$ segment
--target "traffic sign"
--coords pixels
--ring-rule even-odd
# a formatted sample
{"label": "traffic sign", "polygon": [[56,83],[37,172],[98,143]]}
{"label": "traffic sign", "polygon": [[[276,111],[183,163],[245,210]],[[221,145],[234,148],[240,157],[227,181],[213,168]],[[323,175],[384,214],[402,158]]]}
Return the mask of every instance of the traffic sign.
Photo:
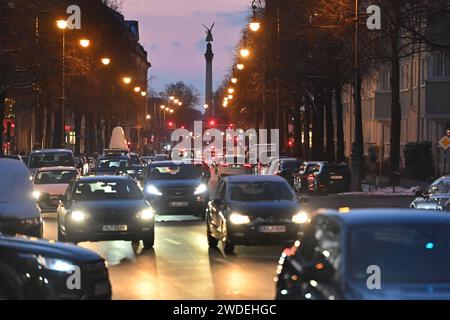
{"label": "traffic sign", "polygon": [[439,142],[439,144],[443,149],[445,151],[449,149],[450,147],[450,137],[447,135],[445,135]]}

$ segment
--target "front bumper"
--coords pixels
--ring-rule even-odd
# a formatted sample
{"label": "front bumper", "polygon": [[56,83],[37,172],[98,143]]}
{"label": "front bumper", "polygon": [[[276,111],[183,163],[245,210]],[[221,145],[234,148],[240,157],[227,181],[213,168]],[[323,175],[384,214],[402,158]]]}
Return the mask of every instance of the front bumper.
{"label": "front bumper", "polygon": [[194,215],[203,214],[206,210],[208,199],[207,195],[198,196],[182,197],[168,197],[163,195],[159,197],[149,197],[148,199],[152,207],[158,215]]}
{"label": "front bumper", "polygon": [[[66,224],[65,234],[68,241],[82,242],[83,241],[109,241],[118,240],[131,241],[144,240],[153,235],[154,235],[154,221],[145,221],[134,219],[119,221],[101,221],[97,219],[88,219],[82,222],[73,222],[71,221]],[[104,226],[112,227],[110,226],[125,226],[128,228],[123,231],[105,231]]]}
{"label": "front bumper", "polygon": [[37,218],[29,219],[6,219],[4,220],[0,219],[0,232],[7,235],[14,235],[18,234],[27,236],[31,237],[42,238],[43,234],[43,222],[41,217]]}
{"label": "front bumper", "polygon": [[[302,225],[291,223],[252,223],[247,225],[229,225],[227,232],[229,238],[234,244],[239,245],[291,245],[293,241],[296,241],[303,232],[304,226]],[[262,228],[269,226],[274,227],[285,227],[285,232],[263,232]]]}

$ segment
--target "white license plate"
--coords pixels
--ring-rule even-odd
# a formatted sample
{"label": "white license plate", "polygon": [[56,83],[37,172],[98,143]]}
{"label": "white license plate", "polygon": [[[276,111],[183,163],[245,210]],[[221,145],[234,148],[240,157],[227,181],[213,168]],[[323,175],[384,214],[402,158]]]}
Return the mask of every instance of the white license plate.
{"label": "white license plate", "polygon": [[189,202],[171,202],[168,204],[172,207],[185,207],[189,206]]}
{"label": "white license plate", "polygon": [[121,232],[129,230],[127,225],[104,225],[102,229],[105,232]]}
{"label": "white license plate", "polygon": [[260,232],[267,233],[282,233],[286,232],[286,226],[261,226],[259,229]]}
{"label": "white license plate", "polygon": [[331,179],[334,180],[343,180],[343,176],[331,176]]}

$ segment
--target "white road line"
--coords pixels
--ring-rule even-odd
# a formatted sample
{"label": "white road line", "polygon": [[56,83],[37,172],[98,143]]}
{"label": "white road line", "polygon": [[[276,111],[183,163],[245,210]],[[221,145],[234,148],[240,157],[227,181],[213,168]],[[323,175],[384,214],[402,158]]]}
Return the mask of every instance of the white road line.
{"label": "white road line", "polygon": [[164,240],[170,243],[177,245],[181,245],[181,243],[174,240],[173,240],[166,238]]}

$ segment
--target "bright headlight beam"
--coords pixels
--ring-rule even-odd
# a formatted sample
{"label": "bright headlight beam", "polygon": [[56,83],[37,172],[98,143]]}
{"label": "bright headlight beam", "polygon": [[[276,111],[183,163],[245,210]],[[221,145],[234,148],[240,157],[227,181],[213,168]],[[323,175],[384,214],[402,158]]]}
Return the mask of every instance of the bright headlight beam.
{"label": "bright headlight beam", "polygon": [[41,192],[37,191],[33,191],[33,193],[32,194],[35,199],[39,199],[41,195]]}
{"label": "bright headlight beam", "polygon": [[72,220],[80,222],[85,220],[86,216],[86,214],[84,212],[80,211],[73,211],[71,215]]}
{"label": "bright headlight beam", "polygon": [[38,263],[43,267],[48,270],[56,271],[59,272],[70,273],[74,271],[76,267],[75,265],[68,261],[57,259],[44,257],[44,256],[39,255],[37,258]]}
{"label": "bright headlight beam", "polygon": [[148,187],[147,185],[146,192],[149,194],[153,195],[162,196],[162,194],[155,186],[151,185],[149,185]]}
{"label": "bright headlight beam", "polygon": [[230,216],[230,222],[237,225],[248,224],[250,223],[250,219],[248,216],[237,213],[232,213]]}
{"label": "bright headlight beam", "polygon": [[292,221],[297,224],[305,224],[309,222],[310,220],[309,216],[306,212],[302,211],[300,211],[300,212],[293,216]]}
{"label": "bright headlight beam", "polygon": [[196,189],[194,193],[194,195],[198,195],[204,193],[208,191],[208,188],[206,184],[200,184]]}
{"label": "bright headlight beam", "polygon": [[139,215],[142,220],[149,220],[153,219],[154,215],[154,210],[151,208],[147,209],[145,209],[140,212]]}

